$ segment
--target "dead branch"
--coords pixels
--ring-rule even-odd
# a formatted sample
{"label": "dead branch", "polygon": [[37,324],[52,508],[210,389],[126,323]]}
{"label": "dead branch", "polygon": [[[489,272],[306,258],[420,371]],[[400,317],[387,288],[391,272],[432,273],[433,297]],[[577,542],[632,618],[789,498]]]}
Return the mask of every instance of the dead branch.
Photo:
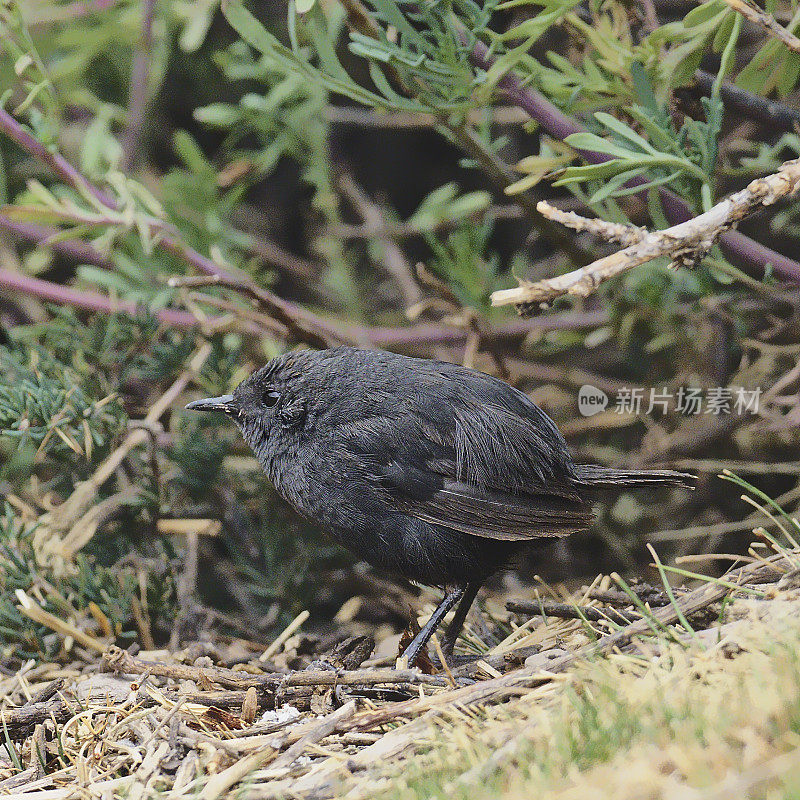
{"label": "dead branch", "polygon": [[337,671],[329,670],[305,670],[292,673],[250,673],[219,667],[200,667],[189,665],[150,661],[135,658],[119,647],[111,646],[105,652],[104,657],[110,668],[117,674],[146,674],[183,680],[191,680],[203,685],[214,683],[228,688],[244,690],[252,686],[256,688],[270,686],[288,688],[324,686],[371,686],[383,684],[394,685],[402,684],[423,685],[430,687],[443,687],[448,685],[448,681],[440,677],[427,675],[415,669],[399,670],[392,668],[380,668]]}
{"label": "dead branch", "polygon": [[513,612],[530,615],[551,616],[566,619],[585,619],[595,622],[611,622],[624,625],[630,624],[630,617],[639,617],[638,612],[628,612],[628,616],[611,609],[604,609],[588,606],[578,606],[567,603],[561,603],[543,599],[539,602],[532,600],[511,600],[506,602],[506,609]]}
{"label": "dead branch", "polygon": [[731,195],[701,215],[666,229],[648,233],[638,242],[586,266],[563,275],[492,293],[492,306],[510,305],[546,304],[561,296],[570,295],[585,297],[593,293],[602,282],[658,257],[666,256],[678,264],[690,263],[707,253],[721,233],[763,206],[767,206],[794,194],[800,186],[800,158],[784,163],[779,171],[772,175],[754,180],[744,189]]}
{"label": "dead branch", "polygon": [[4,730],[11,740],[19,740],[27,738],[34,730],[36,725],[51,720],[59,724],[65,722],[76,713],[78,709],[75,705],[59,699],[54,699],[49,701],[37,703],[29,703],[19,709],[7,710],[0,710],[0,729]]}
{"label": "dead branch", "polygon": [[277,749],[283,742],[278,739],[273,746],[261,749],[241,759],[226,769],[212,777],[206,784],[200,794],[200,800],[214,800],[228,793],[228,790],[252,772],[270,762],[273,770],[288,766],[301,755],[307,746],[317,742],[334,732],[346,720],[352,717],[356,709],[356,701],[351,701],[319,722],[311,731],[288,748],[282,755],[275,757]]}
{"label": "dead branch", "polygon": [[749,21],[764,29],[794,52],[800,53],[800,39],[778,23],[774,16],[745,0],[723,0],[727,5]]}
{"label": "dead branch", "polygon": [[605,221],[601,219],[584,217],[573,211],[565,211],[544,201],[540,201],[537,207],[546,218],[579,232],[586,232],[610,242],[615,242],[627,247],[640,242],[648,233],[646,229],[630,225]]}

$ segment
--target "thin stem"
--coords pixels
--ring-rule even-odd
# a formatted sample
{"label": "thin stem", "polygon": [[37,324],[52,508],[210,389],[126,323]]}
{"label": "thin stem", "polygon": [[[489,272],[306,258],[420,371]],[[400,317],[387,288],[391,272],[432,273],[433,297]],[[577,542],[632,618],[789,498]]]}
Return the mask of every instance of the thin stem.
{"label": "thin stem", "polygon": [[[143,310],[132,302],[113,301],[106,296],[91,292],[78,290],[55,283],[0,268],[0,287],[38,298],[47,302],[106,314],[123,313],[134,315]],[[343,327],[343,340],[357,341],[373,346],[399,349],[438,345],[461,346],[467,338],[467,332],[462,329],[429,323],[422,323],[407,328],[348,325]],[[530,321],[516,320],[492,328],[485,338],[494,342],[517,342],[534,330],[571,330],[592,329],[608,323],[608,314],[602,311],[587,312],[565,312],[540,317]],[[202,322],[191,313],[177,309],[163,309],[155,313],[156,317],[166,324],[181,328],[197,328],[204,324],[213,329],[220,319],[212,316]]]}
{"label": "thin stem", "polygon": [[[793,132],[800,123],[800,112],[784,103],[766,99],[740,88],[734,84],[724,80],[720,86],[720,95],[725,106],[747,117],[770,127],[773,131],[777,128],[784,131]],[[702,70],[696,70],[694,78],[695,86],[703,93],[709,94],[717,77]]]}
{"label": "thin stem", "polygon": [[112,198],[89,181],[65,159],[59,154],[50,150],[25,129],[8,111],[0,106],[0,130],[37,160],[47,166],[65,183],[73,187],[82,194],[87,193],[91,195],[102,204],[118,210]]}
{"label": "thin stem", "polygon": [[138,159],[145,117],[153,44],[153,27],[155,7],[155,0],[143,0],[143,12],[142,33],[139,45],[134,54],[129,97],[128,126],[123,144],[124,160],[124,168],[126,172],[134,168]]}
{"label": "thin stem", "polygon": [[107,257],[90,244],[81,240],[64,240],[56,241],[51,244],[48,240],[61,232],[57,229],[30,223],[22,223],[11,220],[0,214],[0,231],[4,231],[22,239],[34,242],[39,246],[50,248],[77,262],[89,264],[113,270],[113,265]]}

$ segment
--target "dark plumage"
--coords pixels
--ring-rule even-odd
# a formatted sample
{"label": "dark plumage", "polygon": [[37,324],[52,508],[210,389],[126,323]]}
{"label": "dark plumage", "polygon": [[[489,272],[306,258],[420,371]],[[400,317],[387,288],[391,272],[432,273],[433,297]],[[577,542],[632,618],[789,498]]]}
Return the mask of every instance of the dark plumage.
{"label": "dark plumage", "polygon": [[226,412],[233,418],[279,493],[303,515],[321,522],[338,542],[375,566],[428,585],[454,588],[407,652],[411,663],[450,607],[464,596],[444,642],[450,651],[480,585],[535,539],[565,536],[588,527],[592,521],[591,499],[593,490],[656,484],[692,484],[693,476],[671,471],[626,471],[575,464],[555,423],[521,392],[488,375],[456,365],[376,351],[341,347],[322,351],[303,350],[279,356],[240,384],[232,395],[189,403],[188,408]]}

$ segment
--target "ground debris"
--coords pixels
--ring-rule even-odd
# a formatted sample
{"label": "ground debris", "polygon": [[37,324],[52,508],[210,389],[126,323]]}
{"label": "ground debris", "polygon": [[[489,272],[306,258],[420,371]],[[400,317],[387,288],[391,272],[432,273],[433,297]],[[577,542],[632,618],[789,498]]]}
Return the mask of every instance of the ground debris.
{"label": "ground debris", "polygon": [[[224,642],[202,648],[196,643],[178,651],[130,652],[111,645],[102,656],[69,665],[25,663],[15,674],[0,678],[0,719],[7,743],[5,757],[0,757],[0,794],[47,792],[47,800],[65,800],[84,795],[89,784],[102,794],[122,793],[140,800],[160,792],[216,800],[238,786],[246,797],[280,797],[290,789],[293,797],[332,797],[341,781],[363,788],[355,793],[361,797],[388,760],[409,758],[421,745],[420,732],[459,715],[485,714],[489,708],[512,708],[514,703],[549,702],[577,666],[593,658],[652,658],[673,642],[692,639],[696,646],[719,649],[726,659],[742,651],[735,639],[748,619],[762,620],[773,603],[784,618],[796,592],[783,577],[796,569],[799,554],[785,550],[691,589],[680,590],[662,604],[660,590],[640,586],[636,600],[612,589],[609,577],[568,596],[515,599],[478,626],[466,626],[460,653],[444,666],[432,660],[429,673],[418,669],[398,669],[370,658],[374,643],[366,636],[351,637],[297,670],[291,653],[273,651],[269,660],[260,659],[258,645],[237,641],[227,649]],[[719,602],[728,598],[728,616],[719,620]],[[695,621],[691,631],[683,627],[687,617]],[[714,606],[714,614],[699,613]]]}

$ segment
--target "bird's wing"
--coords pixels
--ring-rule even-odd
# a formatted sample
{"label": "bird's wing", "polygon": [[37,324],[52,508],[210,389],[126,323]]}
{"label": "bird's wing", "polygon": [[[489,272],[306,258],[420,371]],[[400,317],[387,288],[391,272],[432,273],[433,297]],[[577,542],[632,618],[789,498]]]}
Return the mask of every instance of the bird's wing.
{"label": "bird's wing", "polygon": [[[418,396],[410,413],[391,416],[374,416],[345,426],[351,451],[369,462],[371,471],[397,507],[425,521],[468,534],[487,538],[523,541],[542,537],[563,536],[588,527],[592,518],[591,508],[580,496],[569,476],[568,465],[571,461],[565,443],[552,422],[535,406],[519,408],[474,402],[462,396],[450,403],[422,403]],[[519,402],[514,391],[510,400]]]}
{"label": "bird's wing", "polygon": [[509,495],[480,489],[460,482],[444,480],[441,486],[422,496],[411,497],[403,486],[395,486],[398,507],[424,521],[476,536],[498,540],[521,541],[547,537],[561,537],[589,527],[593,516],[590,505],[551,495]]}

